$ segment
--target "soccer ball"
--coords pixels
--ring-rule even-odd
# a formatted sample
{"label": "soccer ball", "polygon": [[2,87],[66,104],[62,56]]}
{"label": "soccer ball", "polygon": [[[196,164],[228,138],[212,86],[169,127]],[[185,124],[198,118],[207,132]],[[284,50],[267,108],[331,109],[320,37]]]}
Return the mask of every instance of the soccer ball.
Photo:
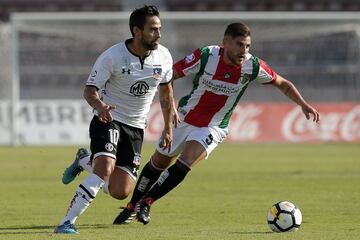
{"label": "soccer ball", "polygon": [[297,207],[292,203],[288,201],[280,201],[272,206],[269,211],[267,217],[267,221],[269,226],[272,231],[277,232],[288,232],[297,231],[299,228],[301,224],[302,220],[302,215],[300,209]]}

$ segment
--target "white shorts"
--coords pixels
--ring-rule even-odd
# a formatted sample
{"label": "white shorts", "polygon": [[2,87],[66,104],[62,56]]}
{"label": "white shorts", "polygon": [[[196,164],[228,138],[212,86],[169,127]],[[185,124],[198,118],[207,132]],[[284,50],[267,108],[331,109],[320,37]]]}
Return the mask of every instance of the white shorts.
{"label": "white shorts", "polygon": [[211,127],[196,127],[187,123],[182,121],[183,122],[179,123],[177,128],[173,128],[173,140],[171,148],[169,152],[168,149],[163,150],[162,147],[159,146],[161,139],[158,140],[157,151],[166,156],[170,156],[171,157],[176,156],[182,152],[184,148],[187,141],[195,140],[196,141],[203,145],[206,150],[207,154],[206,158],[208,158],[209,154],[216,148],[218,144],[222,142],[226,137],[228,132],[227,129],[223,129],[215,126]]}

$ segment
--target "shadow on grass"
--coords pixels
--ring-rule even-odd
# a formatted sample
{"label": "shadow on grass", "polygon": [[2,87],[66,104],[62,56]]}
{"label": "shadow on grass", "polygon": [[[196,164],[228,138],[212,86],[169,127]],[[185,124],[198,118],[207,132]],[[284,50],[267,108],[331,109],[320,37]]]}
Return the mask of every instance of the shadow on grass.
{"label": "shadow on grass", "polygon": [[[12,235],[31,234],[52,234],[54,229],[55,229],[55,225],[44,225],[40,226],[34,225],[30,225],[28,226],[24,226],[4,227],[0,227],[0,235]],[[104,228],[108,228],[113,225],[98,224],[95,224],[91,225],[78,225],[76,226],[82,229],[92,229],[97,228],[95,229]],[[26,231],[28,230],[40,230],[38,231]],[[52,231],[47,231],[50,230]]]}
{"label": "shadow on grass", "polygon": [[273,232],[269,231],[261,231],[263,232],[257,231],[244,231],[240,232],[241,231],[237,232],[229,232],[232,234],[246,235],[249,234],[247,235],[256,234],[261,234],[265,235],[269,234],[273,234]]}

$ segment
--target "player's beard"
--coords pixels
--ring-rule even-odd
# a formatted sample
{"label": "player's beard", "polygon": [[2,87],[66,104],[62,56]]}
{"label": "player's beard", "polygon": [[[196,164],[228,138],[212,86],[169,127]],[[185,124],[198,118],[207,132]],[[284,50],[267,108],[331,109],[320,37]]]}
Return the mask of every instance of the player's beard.
{"label": "player's beard", "polygon": [[227,57],[233,65],[239,65],[243,63],[244,59],[239,59],[239,57],[237,55],[228,53],[227,56]]}
{"label": "player's beard", "polygon": [[153,41],[146,41],[143,37],[141,41],[143,47],[147,50],[153,50],[157,49],[159,44],[157,40],[157,39]]}

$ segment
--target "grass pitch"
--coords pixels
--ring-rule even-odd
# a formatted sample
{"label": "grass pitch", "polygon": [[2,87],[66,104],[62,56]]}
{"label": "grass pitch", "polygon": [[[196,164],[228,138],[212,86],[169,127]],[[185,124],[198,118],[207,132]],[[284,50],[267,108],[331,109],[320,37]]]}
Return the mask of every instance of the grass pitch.
{"label": "grass pitch", "polygon": [[[186,180],[172,192],[154,204],[151,210],[152,221],[145,226],[137,222],[122,226],[113,226],[111,223],[120,210],[119,206],[125,206],[128,200],[118,201],[100,192],[90,208],[78,219],[77,224],[80,235],[57,235],[52,233],[54,228],[62,218],[77,186],[87,174],[84,173],[70,185],[62,185],[61,178],[63,170],[72,160],[77,147],[40,147],[0,148],[0,239],[87,239],[134,239],[138,240],[159,239],[217,239],[307,239],[327,239],[360,239],[360,146],[356,144],[320,144],[310,145],[290,144],[280,145],[270,144],[242,145],[222,144],[213,152],[208,160],[199,163],[189,174]],[[266,222],[266,214],[271,205],[279,200],[289,200],[298,205],[303,213],[303,223],[299,231],[292,233],[271,233]],[[154,144],[144,145],[142,167],[147,162],[153,151]]]}

